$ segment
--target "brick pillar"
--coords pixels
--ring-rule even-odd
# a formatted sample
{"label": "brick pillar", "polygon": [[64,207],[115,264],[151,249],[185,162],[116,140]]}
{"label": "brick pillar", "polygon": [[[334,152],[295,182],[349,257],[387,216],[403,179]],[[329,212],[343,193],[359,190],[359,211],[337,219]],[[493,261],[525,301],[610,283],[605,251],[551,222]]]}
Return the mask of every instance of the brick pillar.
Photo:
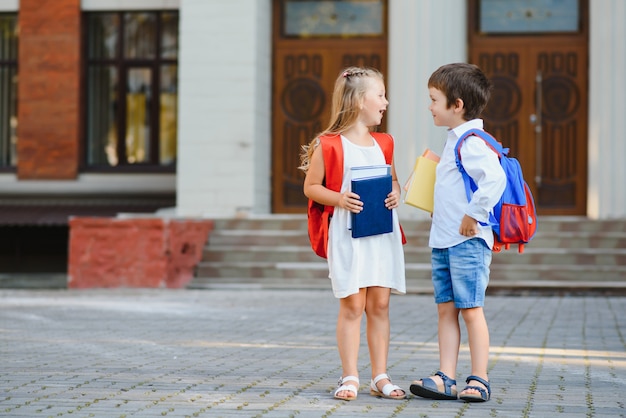
{"label": "brick pillar", "polygon": [[72,179],[77,177],[79,157],[80,46],[81,32],[80,19],[81,15],[80,0],[20,0],[19,20],[18,97],[18,140],[17,144],[18,162],[17,171],[19,179]]}
{"label": "brick pillar", "polygon": [[204,248],[213,225],[211,220],[144,218],[132,218],[128,219],[77,217],[69,220],[70,232],[68,271],[68,288],[89,288],[106,287],[181,288],[186,286],[193,278],[195,267],[202,259]]}

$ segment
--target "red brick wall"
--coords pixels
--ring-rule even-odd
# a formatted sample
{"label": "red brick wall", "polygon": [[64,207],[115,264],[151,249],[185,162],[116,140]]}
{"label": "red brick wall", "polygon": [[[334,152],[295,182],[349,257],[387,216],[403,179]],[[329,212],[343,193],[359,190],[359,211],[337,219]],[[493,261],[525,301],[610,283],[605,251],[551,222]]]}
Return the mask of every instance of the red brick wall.
{"label": "red brick wall", "polygon": [[78,169],[79,141],[80,57],[80,0],[20,0],[19,22],[18,93],[18,140],[17,144],[18,162],[17,172],[20,179],[72,179],[76,177]]}
{"label": "red brick wall", "polygon": [[81,288],[129,287],[138,288],[182,288],[192,280],[195,267],[202,257],[203,249],[213,224],[210,220],[171,220],[156,218],[145,219],[93,218],[72,218],[69,223],[70,227],[68,274],[68,288]]}

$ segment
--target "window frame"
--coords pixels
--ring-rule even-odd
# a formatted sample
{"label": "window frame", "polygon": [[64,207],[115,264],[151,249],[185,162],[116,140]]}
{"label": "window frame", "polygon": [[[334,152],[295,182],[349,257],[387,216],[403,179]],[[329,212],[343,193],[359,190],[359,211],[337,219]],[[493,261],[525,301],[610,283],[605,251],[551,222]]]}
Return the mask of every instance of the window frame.
{"label": "window frame", "polygon": [[[0,58],[0,68],[11,70],[13,70],[14,77],[18,78],[19,64],[19,30],[17,29],[19,24],[19,16],[17,12],[7,11],[0,11],[0,16],[5,17],[13,17],[15,20],[15,55],[14,59],[4,59]],[[0,160],[0,172],[7,172],[9,173],[17,171],[17,142],[15,145],[15,164],[12,164],[10,160],[11,152],[10,150],[11,146],[11,135],[6,139],[10,142],[7,144],[0,143],[0,146],[4,146],[8,147],[7,157],[10,159],[8,161]],[[10,99],[11,94],[14,94],[14,107],[15,117],[18,118],[19,102],[17,97],[18,93],[18,86],[19,80],[17,80],[14,85],[14,92],[10,88],[6,92],[3,88],[3,94],[8,94],[7,103],[10,111],[11,106]],[[10,133],[11,127],[10,112],[7,112],[8,120],[0,120],[0,126],[4,126],[6,124]],[[5,99],[3,96],[0,100],[4,101]],[[8,84],[12,84],[10,80]],[[15,134],[17,138],[17,132]]]}
{"label": "window frame", "polygon": [[[161,165],[160,160],[160,126],[161,114],[160,110],[161,76],[161,67],[174,65],[179,69],[179,56],[180,44],[175,58],[162,58],[163,14],[176,14],[180,23],[180,14],[178,9],[146,9],[134,10],[83,10],[82,15],[82,70],[81,109],[82,133],[80,170],[86,172],[117,172],[166,173],[176,172],[177,156],[171,164]],[[116,149],[120,162],[116,165],[89,163],[89,127],[87,122],[89,101],[88,82],[88,76],[90,68],[108,68],[114,68],[118,72],[117,88],[116,93],[118,104],[115,114],[117,140]],[[126,143],[127,115],[126,96],[128,92],[127,83],[128,72],[133,69],[148,69],[151,73],[150,102],[149,109],[150,113],[149,130],[149,162],[131,163],[127,162]],[[124,58],[125,38],[125,22],[124,15],[129,14],[140,14],[145,13],[157,15],[155,31],[156,45],[154,58]],[[111,58],[90,58],[89,49],[89,15],[117,15],[119,20],[118,39],[115,56]]]}

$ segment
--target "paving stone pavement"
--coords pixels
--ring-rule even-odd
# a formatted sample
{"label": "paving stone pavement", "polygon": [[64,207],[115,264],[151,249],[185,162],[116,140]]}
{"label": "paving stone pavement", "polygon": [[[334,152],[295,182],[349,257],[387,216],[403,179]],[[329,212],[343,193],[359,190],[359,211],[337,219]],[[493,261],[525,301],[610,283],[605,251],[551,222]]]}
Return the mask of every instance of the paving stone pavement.
{"label": "paving stone pavement", "polygon": [[[335,401],[331,395],[341,371],[335,343],[335,326],[338,303],[329,289],[270,289],[243,286],[210,290],[122,289],[79,290],[0,290],[0,417],[576,417],[626,417],[626,298],[605,296],[489,296],[486,311],[491,333],[490,377],[493,392],[491,402],[470,405],[459,401],[433,401],[412,396],[401,402],[370,397],[367,386],[371,375],[363,326],[360,357],[361,390],[356,402]],[[391,340],[388,371],[395,383],[407,389],[412,380],[431,374],[438,365],[436,310],[430,295],[391,296]],[[469,354],[464,330],[458,377],[461,382],[469,372]]]}

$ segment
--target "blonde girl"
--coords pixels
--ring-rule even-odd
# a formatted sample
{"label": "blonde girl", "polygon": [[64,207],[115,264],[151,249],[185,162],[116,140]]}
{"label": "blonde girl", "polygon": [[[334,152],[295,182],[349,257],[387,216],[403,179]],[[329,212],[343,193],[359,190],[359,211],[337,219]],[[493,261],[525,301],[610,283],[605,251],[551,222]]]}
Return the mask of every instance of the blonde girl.
{"label": "blonde girl", "polygon": [[[388,104],[383,77],[379,71],[371,68],[349,67],[340,72],[333,92],[330,123],[327,128],[313,139],[304,149],[300,168],[305,172],[304,193],[309,199],[322,205],[332,207],[333,211],[328,230],[327,255],[329,271],[334,296],[340,300],[336,333],[338,349],[343,371],[333,397],[343,400],[353,400],[357,397],[359,385],[358,360],[361,321],[364,311],[367,319],[366,330],[371,365],[370,395],[392,399],[406,399],[406,391],[393,384],[387,373],[387,366],[390,332],[389,305],[391,292],[405,294],[405,271],[402,233],[396,212],[400,199],[400,187],[393,162],[393,138],[387,134],[374,134],[371,129],[380,125]],[[350,191],[350,171],[351,167],[385,164],[391,164],[392,190],[385,200],[386,207],[393,212],[394,232],[361,238],[352,238],[349,228],[350,213],[360,213],[363,204],[358,195]]]}

